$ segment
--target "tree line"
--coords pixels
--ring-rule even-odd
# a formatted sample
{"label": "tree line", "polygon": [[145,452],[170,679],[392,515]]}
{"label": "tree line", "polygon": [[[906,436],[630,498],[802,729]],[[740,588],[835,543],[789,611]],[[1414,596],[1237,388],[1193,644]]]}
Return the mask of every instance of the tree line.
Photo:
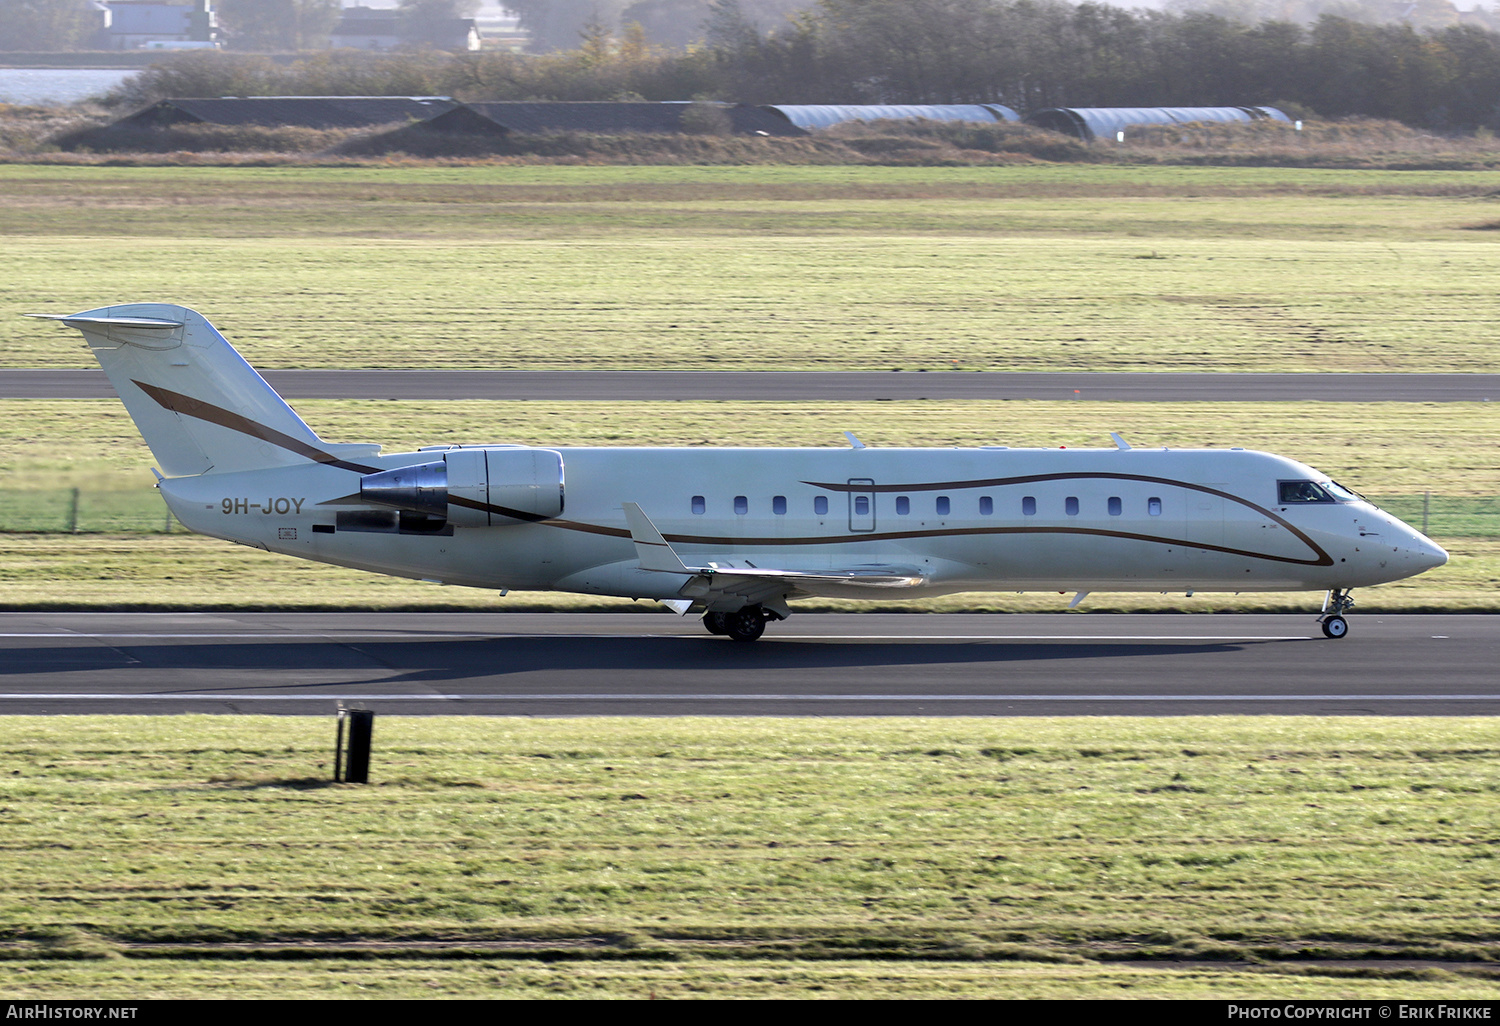
{"label": "tree line", "polygon": [[[1500,130],[1500,32],[1469,21],[1421,29],[1406,23],[1373,23],[1324,13],[1309,25],[1283,20],[1246,21],[1206,11],[1139,11],[1060,0],[820,0],[801,12],[772,0],[707,0],[701,44],[673,48],[654,43],[639,20],[615,28],[598,20],[584,22],[573,47],[540,54],[415,52],[404,56],[327,52],[284,65],[231,53],[174,56],[131,80],[118,101],[134,104],[167,96],[369,93],[440,94],[471,100],[713,99],[757,103],[1001,103],[1023,111],[1052,106],[1275,105],[1297,115],[1386,118],[1434,130]],[[323,0],[221,0],[226,16],[236,3],[315,5]],[[430,10],[451,0],[407,0],[407,9]],[[507,0],[524,11],[527,4],[567,5],[575,0]],[[17,3],[62,3],[68,0],[0,0],[0,13]],[[698,3],[694,0],[639,0],[643,3]]]}
{"label": "tree line", "polygon": [[719,0],[709,42],[725,94],[756,102],[1000,102],[1024,111],[1052,106],[1275,105],[1328,117],[1366,116],[1432,129],[1500,128],[1500,32],[1469,23],[1419,30],[1406,23],[1376,24],[1325,14],[1309,25],[1273,20],[1252,23],[1201,11],[1135,11],[1088,3],[1074,5],[1056,0],[821,0],[812,12],[781,31],[762,31],[735,16],[736,0]]}

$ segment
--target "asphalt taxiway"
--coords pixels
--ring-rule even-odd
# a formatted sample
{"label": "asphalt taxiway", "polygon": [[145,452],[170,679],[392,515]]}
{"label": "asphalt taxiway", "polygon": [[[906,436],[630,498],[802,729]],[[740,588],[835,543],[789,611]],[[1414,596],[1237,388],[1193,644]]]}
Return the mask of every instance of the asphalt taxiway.
{"label": "asphalt taxiway", "polygon": [[[426,400],[460,399],[625,401],[716,399],[803,401],[1077,399],[1123,401],[1398,401],[1403,402],[1500,401],[1500,374],[1363,374],[1153,373],[857,372],[498,371],[497,370],[269,370],[263,376],[285,399],[334,398]],[[114,391],[98,369],[0,369],[0,398],[114,398]]]}
{"label": "asphalt taxiway", "polygon": [[1304,615],[986,615],[798,614],[751,645],[708,636],[697,621],[661,614],[235,613],[0,613],[0,714],[216,712],[330,714],[342,703],[387,714],[580,715],[1167,715],[1240,713],[1310,715],[1500,715],[1500,618],[1482,615],[1353,615],[1349,638],[1323,639],[1311,613]]}

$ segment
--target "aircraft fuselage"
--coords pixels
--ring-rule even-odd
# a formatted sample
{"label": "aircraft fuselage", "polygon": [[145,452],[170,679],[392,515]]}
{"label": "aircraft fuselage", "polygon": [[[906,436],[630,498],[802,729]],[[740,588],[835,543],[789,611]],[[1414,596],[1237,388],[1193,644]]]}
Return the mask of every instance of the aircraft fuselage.
{"label": "aircraft fuselage", "polygon": [[[160,485],[176,517],[195,531],[284,553],[384,573],[485,588],[554,590],[663,599],[678,597],[682,576],[641,569],[620,503],[637,502],[679,554],[721,564],[817,571],[854,565],[901,565],[921,571],[927,595],[971,590],[1246,591],[1352,588],[1396,580],[1440,564],[1447,555],[1416,531],[1362,499],[1281,502],[1286,482],[1328,482],[1327,477],[1296,461],[1255,451],[1134,449],[723,449],[559,448],[566,496],[558,515],[479,526],[415,517],[352,500],[361,475],[440,460],[450,448],[361,458],[353,468],[324,464],[169,479]],[[873,598],[868,588],[823,584],[796,593]]]}

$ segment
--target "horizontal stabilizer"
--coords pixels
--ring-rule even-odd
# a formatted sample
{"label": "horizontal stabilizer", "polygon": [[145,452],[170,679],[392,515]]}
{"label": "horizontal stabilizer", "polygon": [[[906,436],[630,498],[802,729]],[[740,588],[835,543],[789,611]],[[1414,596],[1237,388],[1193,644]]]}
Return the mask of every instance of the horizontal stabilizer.
{"label": "horizontal stabilizer", "polygon": [[162,319],[122,317],[94,317],[79,315],[27,314],[25,316],[41,319],[49,319],[62,322],[68,326],[80,326],[84,325],[108,327],[139,328],[170,330],[183,327],[185,322]]}

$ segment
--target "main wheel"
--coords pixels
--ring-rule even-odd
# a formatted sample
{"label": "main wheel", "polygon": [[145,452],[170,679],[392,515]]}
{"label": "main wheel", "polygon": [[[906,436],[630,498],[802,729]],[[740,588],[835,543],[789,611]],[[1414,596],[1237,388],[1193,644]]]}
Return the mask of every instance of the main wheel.
{"label": "main wheel", "polygon": [[729,633],[727,624],[728,614],[712,611],[704,614],[702,621],[705,628],[711,635],[725,635]]}
{"label": "main wheel", "polygon": [[1326,637],[1332,639],[1339,639],[1345,637],[1348,631],[1348,625],[1346,620],[1341,614],[1326,618],[1322,623],[1322,630]]}
{"label": "main wheel", "polygon": [[766,623],[764,612],[759,605],[752,605],[726,615],[726,633],[732,640],[744,642],[755,641],[763,635]]}

